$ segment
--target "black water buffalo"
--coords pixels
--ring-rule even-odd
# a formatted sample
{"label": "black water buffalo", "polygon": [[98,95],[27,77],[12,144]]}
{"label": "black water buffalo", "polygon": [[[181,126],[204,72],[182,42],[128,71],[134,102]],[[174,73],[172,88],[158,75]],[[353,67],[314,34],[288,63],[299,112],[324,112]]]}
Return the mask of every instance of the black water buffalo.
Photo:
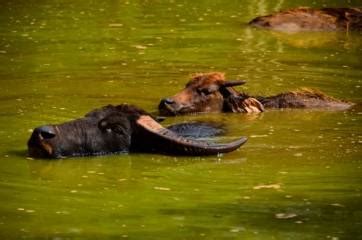
{"label": "black water buffalo", "polygon": [[148,113],[134,106],[124,104],[116,106],[110,105],[91,111],[82,118],[61,124],[57,125],[48,125],[35,128],[28,142],[28,154],[33,157],[54,158],[60,158],[68,156],[76,156],[99,155],[112,153],[131,152],[139,151],[142,152],[158,152],[170,154],[189,155],[209,155],[229,152],[236,149],[246,142],[246,138],[242,137],[230,143],[218,144],[185,137],[176,132],[180,132],[186,135],[191,130],[188,124],[172,126],[168,129],[163,127]]}
{"label": "black water buffalo", "polygon": [[310,31],[346,31],[353,30],[362,31],[362,8],[326,8],[316,9],[305,7],[301,7],[293,9],[277,12],[270,15],[258,17],[249,22],[249,25],[264,28],[281,31],[291,32]]}
{"label": "black water buffalo", "polygon": [[354,104],[339,100],[326,95],[316,90],[304,89],[297,91],[291,91],[272,96],[265,97],[261,96],[250,96],[245,93],[240,93],[232,87],[246,83],[243,81],[229,81],[225,80],[224,74],[217,72],[209,73],[197,74],[187,83],[185,88],[175,95],[168,98],[162,99],[159,105],[159,110],[162,115],[175,115],[202,112],[243,112],[247,113],[254,112],[263,112],[265,108],[319,108],[342,109],[346,109]]}

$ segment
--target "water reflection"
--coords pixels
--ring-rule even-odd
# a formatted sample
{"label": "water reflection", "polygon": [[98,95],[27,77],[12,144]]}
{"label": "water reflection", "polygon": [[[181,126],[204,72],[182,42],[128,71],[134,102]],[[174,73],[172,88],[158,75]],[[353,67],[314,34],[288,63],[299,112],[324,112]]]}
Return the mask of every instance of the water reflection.
{"label": "water reflection", "polygon": [[273,31],[269,31],[272,35],[280,41],[294,47],[301,48],[314,48],[333,47],[337,45],[347,50],[358,49],[362,44],[361,37],[359,33],[324,32],[299,33],[286,33]]}
{"label": "water reflection", "polygon": [[123,156],[119,155],[119,160],[116,167],[109,169],[105,169],[104,165],[102,160],[89,158],[83,159],[46,160],[32,159],[27,161],[31,173],[34,177],[46,180],[54,180],[58,181],[65,182],[69,181],[70,183],[83,178],[87,178],[87,180],[89,176],[99,176],[103,175],[110,176],[118,176],[121,178],[129,178],[125,177],[130,170],[131,165],[127,156]]}
{"label": "water reflection", "polygon": [[171,167],[175,165],[187,165],[196,162],[201,162],[208,158],[210,162],[215,162],[215,157],[192,157],[162,156],[155,154],[138,154],[122,154],[94,157],[70,158],[55,160],[34,159],[28,158],[27,163],[29,168],[29,172],[34,178],[46,181],[55,181],[63,185],[73,184],[78,181],[85,181],[90,185],[104,184],[103,181],[108,181],[114,183],[126,181],[138,181],[143,179],[147,176],[153,178],[157,178],[157,172],[165,168]]}

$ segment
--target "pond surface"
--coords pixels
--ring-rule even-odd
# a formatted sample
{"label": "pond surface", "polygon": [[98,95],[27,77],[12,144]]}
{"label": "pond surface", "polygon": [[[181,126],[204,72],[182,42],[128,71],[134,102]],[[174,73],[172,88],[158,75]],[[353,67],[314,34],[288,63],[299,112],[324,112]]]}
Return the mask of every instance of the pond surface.
{"label": "pond surface", "polygon": [[[27,158],[26,143],[31,131],[34,127],[48,123],[58,123],[79,117],[92,109],[108,104],[132,103],[152,112],[156,112],[159,99],[173,94],[182,88],[193,72],[224,71],[230,79],[245,79],[249,82],[239,89],[250,93],[267,95],[303,87],[317,88],[332,96],[358,103],[362,102],[362,35],[357,33],[309,33],[290,35],[249,28],[245,23],[258,15],[281,9],[299,6],[340,6],[340,1],[325,0],[321,1],[209,1],[90,1],[0,1],[0,239],[272,239],[362,239],[361,171],[362,157],[362,108],[358,105],[347,111],[322,111],[300,110],[269,111],[259,115],[227,114],[207,114],[170,118],[165,121],[165,125],[187,121],[203,120],[223,123],[228,131],[221,141],[244,135],[249,137],[247,144],[237,151],[220,156],[198,157],[173,157],[154,154],[130,154],[82,158],[72,158],[52,161]],[[344,1],[347,6],[356,6],[360,1]]]}

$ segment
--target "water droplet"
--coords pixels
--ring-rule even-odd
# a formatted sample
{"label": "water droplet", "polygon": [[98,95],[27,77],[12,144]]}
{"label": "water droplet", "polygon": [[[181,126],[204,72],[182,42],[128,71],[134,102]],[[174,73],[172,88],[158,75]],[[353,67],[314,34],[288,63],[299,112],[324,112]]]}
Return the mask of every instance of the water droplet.
{"label": "water droplet", "polygon": [[279,213],[275,214],[275,217],[278,219],[288,219],[297,217],[298,215],[294,213]]}
{"label": "water droplet", "polygon": [[256,190],[263,189],[279,189],[281,188],[280,184],[270,184],[268,185],[261,185],[255,186],[252,188]]}
{"label": "water droplet", "polygon": [[345,207],[345,206],[339,203],[333,203],[329,205],[332,205],[330,206],[339,207]]}
{"label": "water droplet", "polygon": [[165,187],[154,187],[155,190],[165,191],[169,191],[172,189]]}

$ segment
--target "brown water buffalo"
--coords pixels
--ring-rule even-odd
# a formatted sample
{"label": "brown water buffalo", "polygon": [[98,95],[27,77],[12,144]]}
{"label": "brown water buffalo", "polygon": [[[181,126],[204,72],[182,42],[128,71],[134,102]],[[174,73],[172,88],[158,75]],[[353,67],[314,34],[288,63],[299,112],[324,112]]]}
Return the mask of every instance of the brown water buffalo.
{"label": "brown water buffalo", "polygon": [[175,95],[168,98],[162,99],[159,105],[159,110],[162,115],[174,115],[194,113],[205,112],[242,112],[246,113],[255,112],[263,112],[265,108],[319,108],[342,109],[347,109],[353,104],[351,103],[339,100],[326,95],[316,90],[304,89],[297,91],[291,91],[272,96],[262,97],[264,96],[250,96],[245,93],[240,93],[232,87],[246,83],[243,81],[229,81],[225,80],[224,73],[214,72],[211,73],[196,74],[187,84],[185,88]]}
{"label": "brown water buffalo", "polygon": [[344,31],[355,30],[362,31],[362,8],[326,8],[316,9],[305,7],[300,7],[293,9],[277,12],[270,15],[258,17],[249,22],[249,25],[264,28],[281,31],[291,32],[310,31]]}
{"label": "brown water buffalo", "polygon": [[[81,156],[140,151],[141,152],[157,152],[170,154],[189,155],[209,155],[229,152],[236,149],[246,142],[246,138],[242,137],[230,143],[223,143],[218,144],[185,137],[178,133],[178,131],[187,135],[194,130],[191,125],[185,124],[170,127],[169,129],[163,127],[148,113],[134,106],[124,104],[116,106],[110,105],[91,111],[82,118],[61,124],[55,125],[48,125],[35,128],[28,142],[28,154],[33,157],[54,158],[60,158],[68,156]],[[197,125],[198,130],[200,130],[201,125]]]}

